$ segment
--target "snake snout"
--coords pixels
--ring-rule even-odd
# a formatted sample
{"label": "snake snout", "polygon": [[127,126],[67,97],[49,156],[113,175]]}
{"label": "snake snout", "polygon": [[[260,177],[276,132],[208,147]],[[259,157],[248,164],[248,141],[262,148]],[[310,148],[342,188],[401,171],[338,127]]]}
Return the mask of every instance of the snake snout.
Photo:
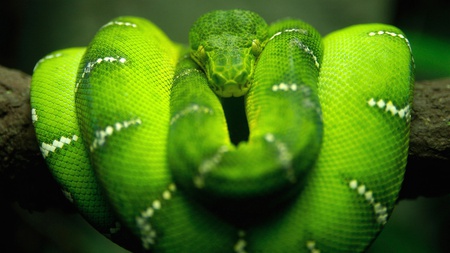
{"label": "snake snout", "polygon": [[239,97],[244,95],[247,93],[249,86],[248,80],[249,76],[247,72],[242,72],[237,75],[226,75],[222,72],[223,73],[213,73],[210,77],[210,85],[216,94],[222,97]]}
{"label": "snake snout", "polygon": [[237,97],[245,95],[247,93],[251,79],[252,79],[254,70],[255,56],[251,53],[249,48],[242,48],[236,45],[231,48],[227,48],[223,50],[214,50],[207,52],[208,59],[209,59],[205,65],[205,72],[207,73],[208,81],[216,94],[223,97]]}

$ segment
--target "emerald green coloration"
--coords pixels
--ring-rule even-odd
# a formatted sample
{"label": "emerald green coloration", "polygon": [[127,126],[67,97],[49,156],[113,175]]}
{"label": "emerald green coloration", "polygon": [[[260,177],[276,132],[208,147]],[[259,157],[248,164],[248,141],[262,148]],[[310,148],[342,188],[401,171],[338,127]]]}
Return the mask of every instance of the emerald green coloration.
{"label": "emerald green coloration", "polygon": [[[33,75],[31,91],[32,117],[41,149],[50,169],[67,196],[91,224],[115,242],[134,252],[363,252],[377,236],[393,211],[403,178],[408,150],[410,113],[414,76],[414,64],[408,39],[397,27],[381,24],[356,25],[332,33],[322,38],[312,26],[300,20],[284,19],[269,25],[254,12],[240,10],[208,12],[194,23],[189,35],[190,47],[174,43],[156,26],[145,19],[134,17],[119,17],[103,26],[88,47],[56,51],[39,61]],[[224,100],[231,96],[242,96],[250,135],[238,143],[231,141],[230,132],[241,129],[227,129],[231,114],[225,115]]]}
{"label": "emerald green coloration", "polygon": [[261,43],[267,39],[267,25],[265,21],[255,13],[249,11],[239,10],[232,11],[216,11],[205,14],[194,23],[189,34],[189,38],[192,58],[202,67],[206,74],[210,86],[216,94],[222,97],[237,97],[245,95],[249,88],[251,79],[253,78],[255,62],[262,49]]}

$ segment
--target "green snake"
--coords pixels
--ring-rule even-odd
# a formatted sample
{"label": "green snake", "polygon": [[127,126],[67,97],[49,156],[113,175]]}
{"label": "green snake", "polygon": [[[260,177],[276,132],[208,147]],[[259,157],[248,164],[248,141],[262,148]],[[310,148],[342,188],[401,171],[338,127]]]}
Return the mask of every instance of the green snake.
{"label": "green snake", "polygon": [[193,24],[189,34],[189,47],[173,42],[153,23],[139,17],[120,17],[112,20],[100,29],[88,47],[59,50],[48,55],[37,63],[32,79],[31,93],[32,117],[43,156],[63,192],[94,227],[117,243],[133,251],[168,252],[360,252],[366,249],[385,225],[395,205],[401,185],[408,151],[414,63],[408,39],[398,28],[383,24],[356,25],[332,33],[323,38],[311,25],[297,19],[284,19],[269,25],[257,14],[243,10],[207,12]]}

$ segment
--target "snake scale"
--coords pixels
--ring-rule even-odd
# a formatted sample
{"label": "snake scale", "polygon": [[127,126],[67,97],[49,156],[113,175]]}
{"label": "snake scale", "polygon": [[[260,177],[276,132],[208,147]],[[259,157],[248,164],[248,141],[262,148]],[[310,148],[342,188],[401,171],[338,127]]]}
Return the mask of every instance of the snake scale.
{"label": "snake scale", "polygon": [[189,47],[173,42],[152,22],[139,17],[119,17],[102,26],[88,47],[63,49],[49,54],[37,63],[32,79],[31,93],[32,117],[43,156],[65,195],[94,227],[117,243],[133,251],[168,252],[362,252],[369,246],[389,219],[401,187],[408,151],[414,65],[409,41],[398,28],[383,24],[356,25],[336,31],[323,38],[311,25],[297,19],[283,19],[269,25],[257,14],[245,9],[207,12],[193,24],[189,34]]}

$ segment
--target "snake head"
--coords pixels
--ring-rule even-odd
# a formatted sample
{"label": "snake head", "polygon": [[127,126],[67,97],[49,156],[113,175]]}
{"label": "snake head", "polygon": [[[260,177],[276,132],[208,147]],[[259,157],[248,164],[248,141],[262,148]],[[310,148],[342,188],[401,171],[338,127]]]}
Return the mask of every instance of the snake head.
{"label": "snake head", "polygon": [[191,51],[191,58],[197,62],[204,70],[211,88],[218,96],[225,97],[237,97],[245,95],[250,87],[250,84],[253,76],[256,60],[262,50],[261,44],[267,38],[267,25],[263,19],[254,13],[240,10],[232,11],[215,11],[207,14],[199,18],[190,30],[189,36]]}
{"label": "snake head", "polygon": [[211,89],[218,95],[222,97],[238,97],[246,94],[250,86],[250,82],[253,76],[256,58],[259,54],[260,50],[259,48],[254,49],[254,46],[246,47],[230,46],[223,48],[218,47],[210,48],[206,48],[203,46],[199,46],[198,50],[191,53],[191,57],[202,67],[206,74]]}

